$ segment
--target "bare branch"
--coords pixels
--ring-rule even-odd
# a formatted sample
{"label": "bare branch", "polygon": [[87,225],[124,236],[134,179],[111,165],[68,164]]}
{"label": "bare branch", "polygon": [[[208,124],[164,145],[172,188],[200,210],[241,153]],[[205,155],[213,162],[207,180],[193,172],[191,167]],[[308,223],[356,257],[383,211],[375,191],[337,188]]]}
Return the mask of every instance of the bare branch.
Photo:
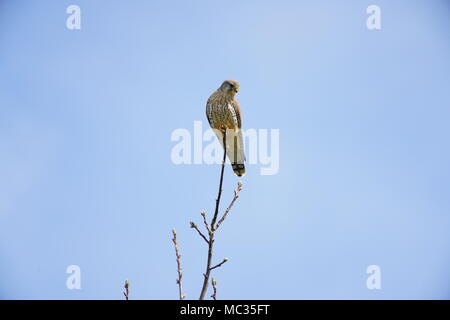
{"label": "bare branch", "polygon": [[221,267],[222,265],[228,261],[228,258],[224,258],[222,262],[214,266],[209,269],[210,271],[217,268]]}
{"label": "bare branch", "polygon": [[190,225],[190,227],[196,230],[201,237],[205,240],[207,244],[209,244],[209,240],[206,237],[199,229],[197,225],[193,222],[191,220]]}
{"label": "bare branch", "polygon": [[177,284],[179,289],[179,299],[182,300],[186,297],[185,296],[182,292],[182,276],[181,259],[181,255],[179,252],[179,245],[177,241],[176,232],[176,231],[174,228],[172,231],[173,237],[172,241],[173,241],[175,248],[176,257],[177,263],[178,279],[176,281]]}
{"label": "bare branch", "polygon": [[239,180],[237,188],[234,191],[234,196],[231,202],[227,208],[224,214],[220,220],[218,222],[214,228],[214,231],[217,230],[226,218],[228,214],[231,210],[235,202],[238,198],[239,197],[239,193],[242,189],[242,184]]}
{"label": "bare branch", "polygon": [[206,212],[204,211],[202,211],[201,214],[202,215],[204,224],[208,232],[208,234],[211,233],[211,230],[209,225],[206,219]]}
{"label": "bare branch", "polygon": [[217,300],[217,290],[216,286],[217,282],[216,282],[215,278],[212,278],[212,281],[211,281],[213,289],[213,295],[212,293],[211,297],[213,300]]}
{"label": "bare branch", "polygon": [[223,141],[224,151],[222,163],[221,168],[221,173],[220,177],[218,195],[216,199],[216,205],[214,213],[212,220],[210,224],[211,230],[209,233],[208,252],[206,270],[202,287],[199,300],[204,300],[207,291],[208,285],[211,269],[211,265],[213,252],[214,236],[214,232],[213,227],[215,224],[217,219],[222,191],[223,180],[225,163],[226,159],[226,131],[223,131]]}
{"label": "bare branch", "polygon": [[[229,260],[225,257],[223,261],[216,265],[211,267],[215,232],[225,220],[239,196],[239,193],[242,189],[242,183],[239,181],[237,187],[234,191],[234,197],[222,216],[216,224],[218,216],[221,197],[226,157],[226,130],[223,133],[223,141],[224,151],[222,163],[218,194],[216,200],[216,204],[213,217],[209,225],[206,219],[206,214],[203,210],[201,214],[202,215],[206,229],[208,230],[209,240],[204,240],[208,242],[208,250],[206,272],[203,274],[204,278],[199,300],[204,300],[208,287],[211,271],[221,266]],[[211,282],[214,291],[211,297],[216,300],[217,291],[216,284],[216,280],[213,278]],[[191,222],[191,227],[196,229],[202,235],[201,233],[193,222]]]}
{"label": "bare branch", "polygon": [[129,281],[127,280],[125,280],[125,284],[124,285],[125,291],[123,293],[125,297],[125,298],[128,302],[129,298]]}

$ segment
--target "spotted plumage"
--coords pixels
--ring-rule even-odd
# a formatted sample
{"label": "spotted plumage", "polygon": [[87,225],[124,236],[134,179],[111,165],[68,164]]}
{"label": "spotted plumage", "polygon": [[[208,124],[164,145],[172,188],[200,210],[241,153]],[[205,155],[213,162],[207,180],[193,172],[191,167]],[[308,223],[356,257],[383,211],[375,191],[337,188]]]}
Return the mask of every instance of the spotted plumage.
{"label": "spotted plumage", "polygon": [[241,115],[239,103],[235,98],[235,95],[238,91],[240,86],[237,80],[225,80],[222,84],[208,99],[206,107],[206,116],[211,126],[214,130],[223,147],[223,133],[226,132],[226,153],[232,165],[233,170],[237,176],[241,176],[245,174],[245,159],[243,139],[241,128]]}

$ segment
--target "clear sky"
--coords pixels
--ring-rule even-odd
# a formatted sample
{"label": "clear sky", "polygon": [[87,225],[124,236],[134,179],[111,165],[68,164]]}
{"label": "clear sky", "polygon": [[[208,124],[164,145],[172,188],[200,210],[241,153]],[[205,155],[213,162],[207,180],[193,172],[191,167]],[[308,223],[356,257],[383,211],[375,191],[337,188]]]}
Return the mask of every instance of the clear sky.
{"label": "clear sky", "polygon": [[[206,260],[206,245],[189,226],[190,219],[201,223],[200,210],[213,214],[220,165],[176,165],[171,161],[172,131],[183,127],[193,132],[194,120],[202,120],[206,130],[205,102],[224,79],[235,78],[242,84],[239,94],[244,128],[280,129],[280,171],[274,175],[260,175],[260,164],[248,165],[240,198],[216,238],[215,260],[231,259],[216,272],[219,299],[338,299],[450,298],[450,4],[446,1],[259,1],[90,1],[12,0],[0,2],[0,298],[26,299],[121,299],[124,279],[131,280],[131,299],[177,299],[176,264],[170,230],[176,227],[181,248],[186,298],[198,299]],[[73,3],[81,7],[81,30],[66,29],[67,7]],[[373,3],[381,7],[381,30],[368,30],[366,8]],[[381,290],[368,290],[366,267],[377,264],[381,270]],[[81,290],[66,288],[68,265],[81,267]],[[226,167],[223,202],[229,202],[237,179]]]}

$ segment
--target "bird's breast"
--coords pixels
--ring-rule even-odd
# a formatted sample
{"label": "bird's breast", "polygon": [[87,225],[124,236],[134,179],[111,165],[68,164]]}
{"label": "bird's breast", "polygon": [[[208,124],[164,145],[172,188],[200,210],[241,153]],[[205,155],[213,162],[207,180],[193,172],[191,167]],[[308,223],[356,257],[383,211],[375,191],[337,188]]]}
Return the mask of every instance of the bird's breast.
{"label": "bird's breast", "polygon": [[231,103],[227,101],[223,101],[222,99],[213,100],[208,102],[207,109],[207,115],[212,127],[215,129],[235,129],[238,125],[238,121],[235,109]]}

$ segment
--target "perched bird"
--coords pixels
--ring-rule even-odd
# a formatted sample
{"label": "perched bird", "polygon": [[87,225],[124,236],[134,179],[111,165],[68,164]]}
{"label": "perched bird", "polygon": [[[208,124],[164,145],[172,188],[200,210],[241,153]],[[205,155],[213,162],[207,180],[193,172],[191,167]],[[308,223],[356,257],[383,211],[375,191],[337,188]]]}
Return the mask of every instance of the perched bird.
{"label": "perched bird", "polygon": [[225,151],[232,165],[233,170],[236,175],[240,177],[245,174],[245,159],[243,139],[241,128],[242,128],[241,115],[239,104],[235,97],[240,87],[239,82],[235,80],[225,80],[222,84],[216,91],[212,93],[207,102],[206,109],[206,115],[210,125],[214,130],[223,147],[223,134],[225,133],[226,142]]}

